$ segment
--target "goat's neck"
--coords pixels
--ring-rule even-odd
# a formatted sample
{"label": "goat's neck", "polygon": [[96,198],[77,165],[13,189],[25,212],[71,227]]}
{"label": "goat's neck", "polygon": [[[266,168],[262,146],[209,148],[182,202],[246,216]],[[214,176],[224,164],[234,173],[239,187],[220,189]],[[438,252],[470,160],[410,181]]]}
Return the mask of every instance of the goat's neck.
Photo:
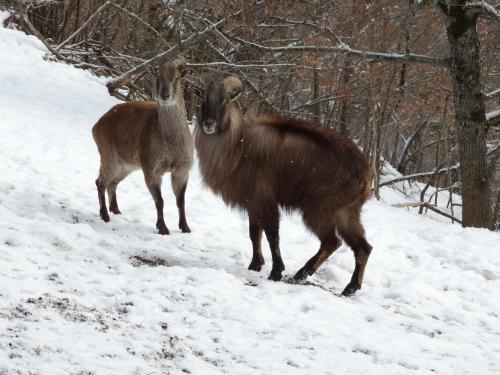
{"label": "goat's neck", "polygon": [[230,124],[228,128],[223,134],[215,135],[206,135],[201,128],[197,126],[196,133],[196,143],[198,152],[200,159],[200,165],[202,169],[211,174],[209,171],[217,171],[220,173],[228,175],[235,170],[240,160],[243,144],[243,119],[237,111],[231,111],[229,115]]}
{"label": "goat's neck", "polygon": [[169,142],[174,143],[181,141],[183,132],[187,129],[187,120],[184,101],[181,95],[173,104],[166,104],[157,102],[158,120],[158,124],[160,132],[163,138]]}

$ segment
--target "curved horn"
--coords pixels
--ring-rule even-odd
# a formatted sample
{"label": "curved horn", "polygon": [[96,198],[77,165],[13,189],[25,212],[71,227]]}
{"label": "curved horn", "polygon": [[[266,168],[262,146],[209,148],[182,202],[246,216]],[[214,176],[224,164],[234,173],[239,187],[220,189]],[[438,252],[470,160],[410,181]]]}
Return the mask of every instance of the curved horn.
{"label": "curved horn", "polygon": [[243,87],[242,83],[238,78],[233,76],[228,76],[230,77],[225,78],[222,82],[224,89],[224,91],[229,97],[232,101],[236,100],[241,94],[243,89]]}
{"label": "curved horn", "polygon": [[186,64],[186,62],[185,58],[181,55],[179,55],[171,61],[172,64],[178,68]]}

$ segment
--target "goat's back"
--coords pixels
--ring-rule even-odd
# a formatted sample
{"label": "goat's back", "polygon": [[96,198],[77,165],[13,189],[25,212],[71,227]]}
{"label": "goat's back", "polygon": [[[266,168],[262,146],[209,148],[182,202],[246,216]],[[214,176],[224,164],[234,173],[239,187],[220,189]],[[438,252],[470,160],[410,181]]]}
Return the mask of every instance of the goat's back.
{"label": "goat's back", "polygon": [[[241,127],[241,141],[236,143],[234,152],[238,152],[237,165],[215,165],[204,172],[204,180],[212,189],[219,193],[228,204],[246,209],[254,202],[261,202],[267,200],[276,200],[282,207],[307,211],[327,210],[331,212],[344,207],[355,206],[360,207],[370,195],[370,185],[371,171],[365,157],[354,143],[344,136],[320,127],[315,124],[300,120],[275,117],[263,117],[244,122]],[[235,160],[230,154],[231,150],[218,149],[228,153],[226,160]],[[231,172],[223,176],[225,170]]]}
{"label": "goat's back", "polygon": [[146,127],[154,127],[157,121],[157,114],[156,103],[153,101],[132,101],[116,105],[103,115],[94,126],[92,130],[94,139],[97,145],[102,157],[109,157],[116,156],[125,161],[135,164],[139,164],[139,152],[141,139]]}

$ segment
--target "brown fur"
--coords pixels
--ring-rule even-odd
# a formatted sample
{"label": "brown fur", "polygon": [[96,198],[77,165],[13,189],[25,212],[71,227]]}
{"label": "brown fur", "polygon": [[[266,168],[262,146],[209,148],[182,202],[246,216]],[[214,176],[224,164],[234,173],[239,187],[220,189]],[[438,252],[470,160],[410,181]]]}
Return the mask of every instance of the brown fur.
{"label": "brown fur", "polygon": [[[207,89],[195,134],[195,145],[200,161],[200,168],[205,183],[229,205],[246,211],[249,216],[249,230],[254,250],[253,258],[249,269],[260,270],[264,261],[259,247],[262,230],[266,233],[273,257],[273,269],[269,278],[278,281],[284,268],[279,249],[279,206],[288,210],[298,210],[302,213],[305,225],[321,239],[320,251],[294,276],[301,280],[314,272],[340,244],[339,233],[354,250],[356,259],[356,267],[351,281],[342,293],[351,294],[361,287],[363,273],[371,248],[364,236],[364,231],[360,221],[361,207],[371,194],[370,185],[371,174],[369,166],[364,156],[353,142],[339,134],[303,120],[268,116],[244,120],[230,100],[229,95],[226,99],[216,98],[230,90],[222,83],[216,86],[213,82]],[[216,122],[217,133],[207,134],[204,130],[209,119]],[[214,111],[206,107],[220,102],[220,108]]]}
{"label": "brown fur", "polygon": [[92,130],[101,158],[101,164],[99,176],[96,182],[99,197],[101,218],[105,221],[109,220],[104,193],[107,189],[110,203],[110,211],[120,215],[116,198],[116,186],[132,171],[142,168],[147,186],[154,199],[157,210],[157,228],[162,235],[169,233],[163,217],[163,199],[161,193],[161,180],[164,173],[170,170],[173,190],[175,194],[179,211],[179,228],[184,232],[191,232],[185,218],[184,197],[190,169],[193,162],[193,146],[191,134],[187,126],[184,101],[182,94],[180,62],[166,63],[160,69],[157,101],[131,102],[116,105],[100,118]]}

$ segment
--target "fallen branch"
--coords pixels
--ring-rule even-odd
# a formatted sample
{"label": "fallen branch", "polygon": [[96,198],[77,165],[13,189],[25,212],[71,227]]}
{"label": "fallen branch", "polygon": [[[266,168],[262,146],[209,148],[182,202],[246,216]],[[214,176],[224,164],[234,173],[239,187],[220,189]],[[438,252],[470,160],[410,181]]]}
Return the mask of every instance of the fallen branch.
{"label": "fallen branch", "polygon": [[391,206],[399,208],[414,208],[418,207],[420,208],[422,207],[430,210],[448,218],[458,223],[462,224],[462,221],[451,215],[447,213],[440,210],[434,206],[426,202],[410,202],[408,203],[402,203],[392,204]]}
{"label": "fallen branch", "polygon": [[448,172],[448,171],[457,170],[460,168],[460,164],[458,163],[453,166],[448,169],[449,168],[444,168],[428,172],[423,172],[410,175],[403,176],[381,183],[380,186],[381,187],[408,180],[413,179],[432,176],[435,175],[439,175]]}
{"label": "fallen branch", "polygon": [[28,15],[28,11],[32,4],[30,4],[24,8],[22,12],[22,17],[24,21],[32,33],[44,44],[47,49],[59,59],[63,61],[67,61],[65,57],[58,53],[57,50],[52,47],[42,35],[34,26],[29,19]]}

